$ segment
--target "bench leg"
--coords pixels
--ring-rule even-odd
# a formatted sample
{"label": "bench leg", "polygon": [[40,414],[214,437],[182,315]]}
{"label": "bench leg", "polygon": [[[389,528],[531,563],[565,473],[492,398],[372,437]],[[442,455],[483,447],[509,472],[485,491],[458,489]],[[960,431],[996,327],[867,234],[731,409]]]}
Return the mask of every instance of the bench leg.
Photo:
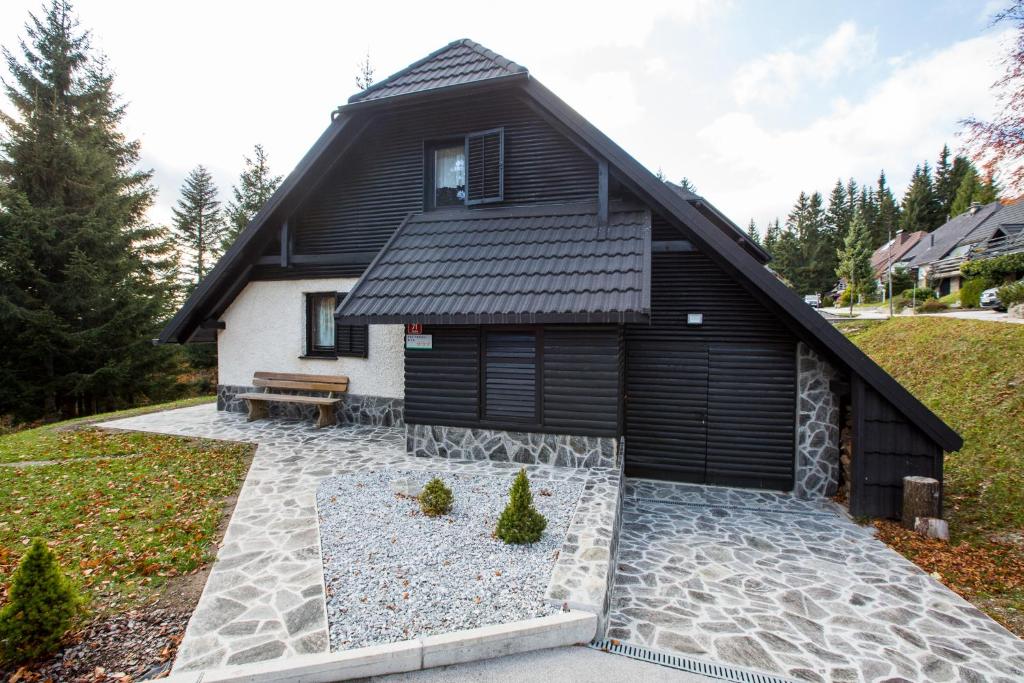
{"label": "bench leg", "polygon": [[331,405],[318,405],[319,413],[316,425],[317,428],[321,428],[334,425],[336,424],[335,406]]}
{"label": "bench leg", "polygon": [[269,409],[267,402],[248,399],[246,399],[248,410],[247,421],[251,421],[269,418]]}

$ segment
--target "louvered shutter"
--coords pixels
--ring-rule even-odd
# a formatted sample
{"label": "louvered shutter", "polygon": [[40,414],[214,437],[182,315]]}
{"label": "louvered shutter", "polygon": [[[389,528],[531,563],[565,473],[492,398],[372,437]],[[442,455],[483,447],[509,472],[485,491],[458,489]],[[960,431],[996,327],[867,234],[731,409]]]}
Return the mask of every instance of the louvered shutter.
{"label": "louvered shutter", "polygon": [[466,135],[467,182],[467,205],[503,201],[503,171],[504,131],[500,128]]}
{"label": "louvered shutter", "polygon": [[[341,325],[335,324],[335,353],[340,356],[348,356],[366,358],[368,354],[368,325]],[[344,299],[346,293],[338,293],[336,301],[340,301]]]}
{"label": "louvered shutter", "polygon": [[485,337],[484,362],[484,398],[486,419],[533,423],[537,423],[537,340],[534,332],[487,332]]}

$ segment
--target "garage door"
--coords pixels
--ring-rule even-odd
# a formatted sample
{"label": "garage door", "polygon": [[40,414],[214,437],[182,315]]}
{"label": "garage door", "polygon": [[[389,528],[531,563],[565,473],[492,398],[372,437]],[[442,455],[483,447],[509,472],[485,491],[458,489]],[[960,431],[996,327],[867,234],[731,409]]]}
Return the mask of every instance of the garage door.
{"label": "garage door", "polygon": [[795,357],[793,345],[703,344],[638,341],[627,348],[626,475],[699,483],[790,490],[793,482],[795,402]]}

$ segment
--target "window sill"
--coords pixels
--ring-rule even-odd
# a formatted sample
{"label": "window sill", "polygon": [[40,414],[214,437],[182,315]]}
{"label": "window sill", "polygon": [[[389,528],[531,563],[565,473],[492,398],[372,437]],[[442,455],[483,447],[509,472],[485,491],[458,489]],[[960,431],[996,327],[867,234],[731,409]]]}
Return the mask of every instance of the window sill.
{"label": "window sill", "polygon": [[302,355],[298,357],[301,360],[329,360],[333,361],[338,359],[338,355],[312,355],[308,354],[306,355]]}

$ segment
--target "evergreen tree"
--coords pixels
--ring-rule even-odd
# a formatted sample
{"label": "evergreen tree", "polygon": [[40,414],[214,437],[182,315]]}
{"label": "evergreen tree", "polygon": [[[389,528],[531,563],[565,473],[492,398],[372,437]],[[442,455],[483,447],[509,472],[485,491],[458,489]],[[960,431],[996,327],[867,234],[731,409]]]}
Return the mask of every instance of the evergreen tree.
{"label": "evergreen tree", "polygon": [[958,190],[965,176],[972,170],[976,171],[973,164],[965,157],[958,155],[953,158],[952,163],[948,162],[949,152],[948,147],[944,146],[937,165],[935,175],[935,192],[940,205],[939,214],[943,221],[947,220],[954,215],[952,208]]}
{"label": "evergreen tree", "polygon": [[[855,197],[850,197],[841,180],[837,179],[829,198],[829,205],[825,220],[830,239],[834,241],[834,245],[837,249],[848,229],[852,214]],[[851,183],[855,182],[851,179]]]}
{"label": "evergreen tree", "polygon": [[180,251],[191,263],[190,288],[201,281],[220,253],[227,229],[217,197],[218,191],[210,174],[205,167],[199,165],[190,172],[182,186],[181,195],[173,211],[174,237]]}
{"label": "evergreen tree", "polygon": [[761,243],[761,239],[754,220],[755,219],[751,218],[748,227],[747,231],[747,235],[749,239],[753,244],[760,245]]}
{"label": "evergreen tree", "polygon": [[40,17],[30,13],[20,57],[5,49],[4,58],[11,76],[2,87],[16,114],[0,113],[0,143],[0,413],[10,412],[27,419],[60,412],[70,415],[123,405],[158,387],[170,354],[150,342],[173,304],[169,287],[158,276],[173,267],[164,233],[146,222],[145,215],[154,197],[150,172],[138,170],[139,143],[127,140],[119,128],[126,110],[114,93],[112,77],[102,57],[91,50],[89,33],[81,30],[69,1],[52,0]]}
{"label": "evergreen tree", "polygon": [[930,232],[944,223],[945,219],[931,180],[930,166],[926,163],[922,166],[916,166],[911,182],[903,199],[901,226],[905,232],[925,231]]}
{"label": "evergreen tree", "polygon": [[369,51],[366,52],[364,59],[357,64],[357,74],[355,78],[355,83],[358,89],[362,91],[373,85],[374,81],[374,76],[375,70],[371,62]]}
{"label": "evergreen tree", "polygon": [[870,260],[873,250],[870,244],[870,237],[864,215],[858,207],[851,221],[850,229],[844,241],[843,248],[837,253],[838,263],[835,273],[839,277],[845,279],[850,293],[850,312],[852,317],[854,303],[857,295],[869,290],[874,283],[874,275]]}
{"label": "evergreen tree", "polygon": [[254,157],[244,157],[244,168],[239,178],[239,184],[232,188],[233,199],[229,201],[226,212],[228,223],[221,250],[226,250],[265,204],[281,182],[281,176],[275,176],[271,174],[264,149],[258,143],[254,148]]}
{"label": "evergreen tree", "polygon": [[769,221],[766,231],[763,247],[766,251],[774,260],[776,255],[775,251],[781,239],[781,230],[779,220],[777,217],[774,222]]}
{"label": "evergreen tree", "polygon": [[689,192],[693,194],[697,194],[697,190],[695,185],[686,177],[683,177],[679,184],[682,189]]}
{"label": "evergreen tree", "polygon": [[877,224],[876,237],[880,238],[885,237],[882,241],[874,245],[876,249],[890,239],[900,228],[900,213],[899,208],[891,191],[887,184],[884,170],[880,172],[875,191],[875,204],[877,208],[876,220]]}
{"label": "evergreen tree", "polygon": [[965,212],[976,202],[982,205],[988,204],[998,200],[999,196],[999,189],[998,185],[991,176],[983,180],[979,176],[973,165],[967,171],[958,189],[950,211],[950,216],[956,216]]}

